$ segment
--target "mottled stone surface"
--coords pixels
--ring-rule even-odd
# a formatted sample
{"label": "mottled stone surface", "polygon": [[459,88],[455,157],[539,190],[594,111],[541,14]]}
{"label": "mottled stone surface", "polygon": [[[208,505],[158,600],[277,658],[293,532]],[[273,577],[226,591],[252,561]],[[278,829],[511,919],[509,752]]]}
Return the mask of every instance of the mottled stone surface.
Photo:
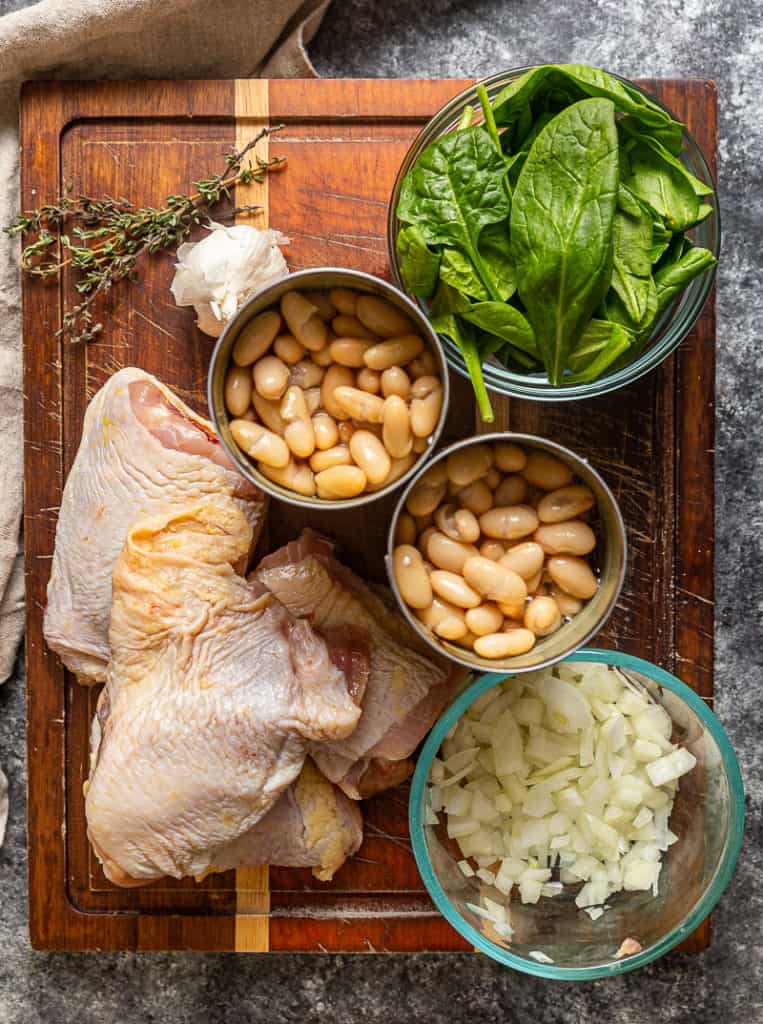
{"label": "mottled stone surface", "polygon": [[[167,1024],[311,1021],[455,1024],[478,1022],[650,1022],[754,1024],[763,1020],[763,962],[760,954],[763,784],[760,753],[762,676],[760,659],[761,549],[761,353],[760,289],[763,241],[760,153],[763,136],[763,36],[760,0],[635,0],[628,4],[606,0],[519,0],[486,3],[392,0],[345,3],[336,0],[310,52],[323,76],[434,76],[485,75],[509,66],[552,60],[590,61],[629,76],[705,76],[717,79],[720,96],[720,185],[724,223],[724,251],[719,277],[716,707],[739,753],[747,790],[748,831],[737,873],[715,914],[713,946],[702,955],[672,955],[641,972],[610,981],[568,986],[537,981],[500,968],[481,956],[323,956],[71,955],[34,953],[29,949],[26,916],[23,681],[20,675],[0,692],[0,757],[9,774],[13,801],[8,836],[0,855],[0,1024],[150,1022]],[[0,0],[0,12],[23,6],[23,0]]]}

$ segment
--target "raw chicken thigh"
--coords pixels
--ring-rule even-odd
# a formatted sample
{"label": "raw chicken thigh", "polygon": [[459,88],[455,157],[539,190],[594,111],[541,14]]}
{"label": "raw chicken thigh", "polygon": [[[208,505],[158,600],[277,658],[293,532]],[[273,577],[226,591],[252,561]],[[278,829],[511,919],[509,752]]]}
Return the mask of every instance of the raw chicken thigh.
{"label": "raw chicken thigh", "polygon": [[[157,379],[139,369],[126,368],[113,375],[92,400],[85,415],[82,440],[65,487],[60,511],[43,630],[48,644],[83,682],[104,681],[109,654],[108,632],[112,573],[130,527],[140,519],[181,507],[209,495],[233,496],[245,514],[255,542],[265,516],[265,497],[233,469],[215,436],[211,424],[194,413]],[[245,566],[248,552],[242,554]]]}
{"label": "raw chicken thigh", "polygon": [[464,676],[466,671],[439,658],[424,645],[399,614],[334,557],[332,543],[307,529],[298,541],[289,544],[263,559],[254,575],[297,617],[309,617],[317,630],[345,630],[350,627],[363,631],[368,637],[370,661],[368,682],[362,704],[363,712],[357,728],[347,738],[311,745],[311,753],[319,769],[353,799],[360,799],[405,780],[414,768],[410,756],[431,726]]}
{"label": "raw chicken thigh", "polygon": [[225,870],[242,866],[265,864],[293,867],[311,867],[316,878],[322,881],[330,880],[343,863],[359,849],[363,838],[363,824],[359,807],[323,776],[308,757],[297,781],[290,786],[270,811],[251,829],[219,852],[212,865],[214,870]]}
{"label": "raw chicken thigh", "polygon": [[[344,741],[354,730],[361,714],[358,705],[366,683],[364,647],[354,648],[357,632],[325,642],[305,619],[297,619],[261,584],[244,580],[235,570],[250,550],[253,530],[241,506],[229,494],[217,493],[195,503],[176,503],[174,510],[136,523],[130,530],[114,570],[109,639],[111,655],[98,716],[100,737],[86,794],[88,834],[109,878],[123,885],[167,876],[199,875],[226,862],[226,851],[258,824],[301,771],[308,745]],[[298,785],[295,792],[309,841],[323,814],[319,799],[310,811]],[[338,860],[338,851],[319,854],[328,872]],[[283,808],[279,821],[289,817],[290,807]]]}

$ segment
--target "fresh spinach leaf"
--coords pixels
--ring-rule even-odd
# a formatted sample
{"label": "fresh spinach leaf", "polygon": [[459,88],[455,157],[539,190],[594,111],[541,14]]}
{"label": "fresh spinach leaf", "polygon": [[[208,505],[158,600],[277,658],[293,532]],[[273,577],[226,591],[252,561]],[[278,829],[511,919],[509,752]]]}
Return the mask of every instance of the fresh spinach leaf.
{"label": "fresh spinach leaf", "polygon": [[[653,231],[651,214],[636,203],[636,215],[625,212],[620,203],[615,215],[613,227],[613,268],[611,284],[621,301],[631,321],[642,329],[646,327],[645,318],[648,314],[650,301],[650,289],[654,288],[650,255]],[[626,191],[621,186],[620,195]]]}
{"label": "fresh spinach leaf", "polygon": [[542,368],[542,364],[536,359],[530,356],[525,352],[506,343],[501,346],[496,353],[496,358],[508,368],[523,371],[535,371]]}
{"label": "fresh spinach leaf", "polygon": [[717,260],[709,250],[699,247],[691,247],[676,260],[658,269],[655,274],[655,281],[657,293],[657,305],[660,312],[666,308],[677,294],[681,292],[689,283],[692,279],[716,265]]}
{"label": "fresh spinach leaf", "polygon": [[574,372],[566,377],[564,383],[569,384],[585,383],[597,379],[606,372],[631,349],[635,340],[631,332],[619,325],[600,321],[592,320],[580,340],[574,354],[570,358],[570,367]]}
{"label": "fresh spinach leaf", "polygon": [[533,330],[530,324],[520,311],[512,306],[502,302],[487,301],[474,304],[463,316],[463,318],[491,335],[537,358],[539,354]]}
{"label": "fresh spinach leaf", "polygon": [[637,197],[657,214],[671,231],[680,233],[696,223],[699,211],[699,200],[689,179],[643,140],[638,140],[628,152],[630,175],[625,184]]}
{"label": "fresh spinach leaf", "polygon": [[634,339],[633,333],[621,325],[605,320],[593,318],[589,323],[570,355],[569,362],[569,367],[574,373],[578,373],[590,366],[592,362],[605,351],[611,348],[620,348],[624,337],[629,347]]}
{"label": "fresh spinach leaf", "polygon": [[652,223],[652,245],[650,249],[650,258],[652,265],[656,264],[661,258],[667,249],[673,237],[672,233],[666,228],[660,219],[655,219]]}
{"label": "fresh spinach leaf", "polygon": [[612,232],[619,178],[618,139],[612,102],[606,99],[588,99],[577,102],[557,115],[539,134],[522,169],[513,198],[510,222],[519,294],[527,310],[551,384],[561,384],[569,353],[591,316],[608,291],[612,268]]}
{"label": "fresh spinach leaf", "polygon": [[478,275],[470,259],[458,249],[446,248],[442,250],[442,256],[439,269],[439,275],[441,280],[464,296],[478,300],[487,300],[490,296]]}
{"label": "fresh spinach leaf", "polygon": [[472,304],[469,298],[462,295],[455,289],[440,280],[430,307],[430,319],[446,316],[452,313],[462,313],[468,311]]}
{"label": "fresh spinach leaf", "polygon": [[603,304],[604,314],[607,320],[624,327],[638,338],[642,340],[648,337],[658,313],[657,292],[654,276],[650,276],[647,282],[645,308],[641,321],[635,321],[631,316],[619,295],[613,288],[607,295]]}
{"label": "fresh spinach leaf", "polygon": [[478,244],[478,249],[502,300],[506,301],[516,292],[516,276],[511,246],[508,222],[501,222],[487,225],[480,234]]}
{"label": "fresh spinach leaf", "polygon": [[440,255],[429,249],[423,236],[418,227],[414,225],[408,225],[398,232],[396,245],[400,271],[405,287],[410,293],[423,297],[432,296],[437,283],[440,265]]}
{"label": "fresh spinach leaf", "polygon": [[416,224],[428,244],[458,248],[468,255],[491,298],[500,299],[500,294],[479,253],[478,242],[481,231],[488,224],[499,222],[508,216],[510,204],[502,183],[506,169],[502,154],[498,153],[484,127],[480,125],[438,138],[426,148],[404,181],[398,206],[398,217],[405,222]]}
{"label": "fresh spinach leaf", "polygon": [[644,125],[660,129],[674,141],[682,137],[683,125],[675,121],[661,108],[636,90],[601,70],[585,65],[573,64],[544,65],[531,70],[505,87],[494,100],[493,107],[497,124],[508,124],[516,119],[523,104],[530,102],[549,76],[554,81],[560,78],[586,96],[609,99],[620,113],[630,115]]}
{"label": "fresh spinach leaf", "polygon": [[697,196],[701,197],[712,194],[713,190],[690,172],[675,154],[658,139],[648,132],[630,118],[625,117],[618,122],[618,130],[629,136],[637,142],[649,147],[663,162],[672,167],[675,172],[684,176]]}

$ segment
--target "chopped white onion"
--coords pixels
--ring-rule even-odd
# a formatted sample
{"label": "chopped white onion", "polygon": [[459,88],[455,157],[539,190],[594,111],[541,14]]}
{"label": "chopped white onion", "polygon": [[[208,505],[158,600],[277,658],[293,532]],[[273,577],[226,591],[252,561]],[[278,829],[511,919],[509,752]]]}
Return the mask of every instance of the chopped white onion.
{"label": "chopped white onion", "polygon": [[457,863],[464,877],[477,876],[493,896],[481,895],[482,906],[468,905],[501,933],[503,905],[495,901],[496,893],[508,900],[516,886],[523,904],[558,895],[567,884],[580,887],[574,902],[597,921],[609,897],[623,890],[657,892],[663,854],[679,838],[667,828],[679,779],[696,765],[694,755],[670,742],[673,725],[667,713],[642,689],[618,671],[601,665],[575,664],[507,680],[475,701],[443,744],[440,758],[434,758],[426,812],[427,824],[442,811],[448,836],[459,844],[463,859]]}

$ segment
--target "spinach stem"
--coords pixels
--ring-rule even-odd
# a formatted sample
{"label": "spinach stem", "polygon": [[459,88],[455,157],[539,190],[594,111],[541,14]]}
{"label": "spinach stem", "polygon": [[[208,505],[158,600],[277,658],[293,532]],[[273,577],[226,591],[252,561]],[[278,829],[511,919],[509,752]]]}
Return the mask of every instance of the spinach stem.
{"label": "spinach stem", "polygon": [[[504,154],[492,107],[486,90],[483,85],[479,85],[476,90],[482,108],[486,129],[496,148],[498,153],[503,158]],[[511,185],[508,176],[508,167],[506,173],[503,178],[503,186],[510,201],[512,197]]]}
{"label": "spinach stem", "polygon": [[472,125],[474,114],[474,107],[471,105],[467,105],[464,109],[457,125],[456,131],[461,131],[467,129]]}
{"label": "spinach stem", "polygon": [[483,85],[478,85],[476,90],[482,109],[486,128],[498,151],[503,156],[503,152],[501,142],[494,115],[486,89]]}
{"label": "spinach stem", "polygon": [[459,346],[465,361],[466,366],[470,376],[482,421],[490,423],[494,422],[494,414],[484,381],[482,370],[482,361],[476,343],[465,339],[461,339]]}

